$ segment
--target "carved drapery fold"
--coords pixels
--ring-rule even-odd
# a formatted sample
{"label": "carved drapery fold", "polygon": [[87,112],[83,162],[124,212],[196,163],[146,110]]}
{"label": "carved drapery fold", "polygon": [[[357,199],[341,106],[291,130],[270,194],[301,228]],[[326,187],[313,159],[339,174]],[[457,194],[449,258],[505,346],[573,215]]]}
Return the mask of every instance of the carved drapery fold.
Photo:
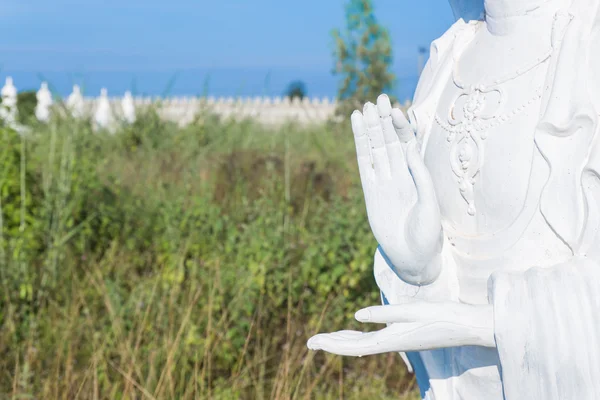
{"label": "carved drapery fold", "polygon": [[491,301],[494,307],[495,321],[495,335],[501,362],[504,394],[506,400],[595,400],[600,398],[600,363],[597,356],[600,349],[600,325],[597,320],[600,313],[600,265],[584,258],[575,258],[571,262],[548,268],[533,268],[524,273],[499,273],[492,276],[489,287]]}
{"label": "carved drapery fold", "polygon": [[594,142],[598,142],[598,115],[589,92],[591,53],[599,51],[593,48],[591,40],[593,30],[597,28],[600,2],[596,0],[575,0],[568,12],[558,13],[555,20],[553,35],[554,52],[546,86],[550,88],[543,97],[545,108],[535,136],[536,145],[550,166],[551,173],[541,198],[541,211],[549,225],[560,238],[570,247],[574,254],[581,254],[581,244],[587,230],[596,228],[588,224],[588,202],[584,196],[582,178],[585,170],[600,170],[591,152]]}

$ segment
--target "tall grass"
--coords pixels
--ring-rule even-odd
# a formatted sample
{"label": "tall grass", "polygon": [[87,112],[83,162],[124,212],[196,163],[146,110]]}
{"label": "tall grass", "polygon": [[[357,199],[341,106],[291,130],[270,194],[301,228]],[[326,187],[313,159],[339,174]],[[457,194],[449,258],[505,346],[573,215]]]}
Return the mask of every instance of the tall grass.
{"label": "tall grass", "polygon": [[414,398],[414,383],[397,355],[351,359],[309,352],[304,343],[314,333],[345,328],[367,329],[353,321],[354,310],[379,302],[371,270],[375,246],[366,219],[348,126],[328,125],[302,128],[292,124],[279,128],[267,128],[250,121],[226,122],[206,113],[185,129],[161,121],[151,109],[132,126],[123,126],[115,135],[92,131],[90,122],[56,118],[47,125],[35,125],[24,137],[8,129],[0,129],[0,296],[1,306],[0,352],[0,398],[71,399],[316,399]]}

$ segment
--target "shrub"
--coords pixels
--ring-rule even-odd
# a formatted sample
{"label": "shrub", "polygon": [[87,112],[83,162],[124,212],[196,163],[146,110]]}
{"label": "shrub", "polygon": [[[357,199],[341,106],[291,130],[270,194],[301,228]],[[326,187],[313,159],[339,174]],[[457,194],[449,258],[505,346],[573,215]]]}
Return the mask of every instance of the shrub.
{"label": "shrub", "polygon": [[355,309],[379,302],[371,270],[375,246],[366,219],[351,140],[347,139],[348,126],[264,128],[252,121],[226,122],[208,115],[199,117],[196,123],[183,129],[160,121],[151,113],[141,116],[137,124],[110,135],[93,134],[89,122],[56,119],[23,137],[2,129],[0,256],[1,312],[0,359],[0,391],[3,397],[68,398],[250,398],[338,398],[342,390],[348,398],[394,398],[413,387],[397,355],[359,359],[345,359],[307,352],[305,342],[313,334],[323,329],[364,328],[351,320]]}

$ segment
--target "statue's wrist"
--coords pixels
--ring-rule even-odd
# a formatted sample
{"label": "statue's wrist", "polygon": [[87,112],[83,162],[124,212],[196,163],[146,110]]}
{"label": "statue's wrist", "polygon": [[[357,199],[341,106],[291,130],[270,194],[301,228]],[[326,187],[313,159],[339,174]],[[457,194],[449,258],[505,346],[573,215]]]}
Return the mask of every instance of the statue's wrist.
{"label": "statue's wrist", "polygon": [[394,271],[398,277],[408,284],[416,286],[422,286],[429,285],[435,282],[441,273],[442,267],[442,257],[441,252],[436,252],[428,257],[411,257],[407,259],[397,254],[393,251],[387,252],[380,244],[379,248],[380,252],[388,264]]}

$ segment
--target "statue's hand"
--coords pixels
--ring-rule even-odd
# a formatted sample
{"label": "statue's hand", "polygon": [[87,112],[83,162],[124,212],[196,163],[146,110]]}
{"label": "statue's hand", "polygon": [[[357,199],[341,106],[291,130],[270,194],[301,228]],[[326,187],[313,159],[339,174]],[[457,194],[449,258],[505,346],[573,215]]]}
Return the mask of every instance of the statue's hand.
{"label": "statue's hand", "polygon": [[392,109],[389,99],[385,94],[378,97],[377,106],[368,102],[364,108],[364,115],[357,111],[352,114],[352,125],[355,139],[359,169],[365,198],[368,217],[374,235],[400,277],[409,284],[420,285],[432,283],[439,276],[441,264],[434,259],[441,253],[442,242],[441,225],[439,207],[430,175],[421,157],[418,144],[407,120],[399,109]]}
{"label": "statue's hand", "polygon": [[359,322],[384,323],[391,325],[379,331],[367,333],[352,331],[343,331],[313,336],[308,342],[307,347],[312,350],[320,350],[343,356],[362,356],[394,352],[412,352],[462,346],[472,346],[495,347],[493,316],[493,309],[491,305],[476,306],[450,302],[440,303],[413,300],[403,305],[392,305],[371,307],[358,311],[355,316]]}

